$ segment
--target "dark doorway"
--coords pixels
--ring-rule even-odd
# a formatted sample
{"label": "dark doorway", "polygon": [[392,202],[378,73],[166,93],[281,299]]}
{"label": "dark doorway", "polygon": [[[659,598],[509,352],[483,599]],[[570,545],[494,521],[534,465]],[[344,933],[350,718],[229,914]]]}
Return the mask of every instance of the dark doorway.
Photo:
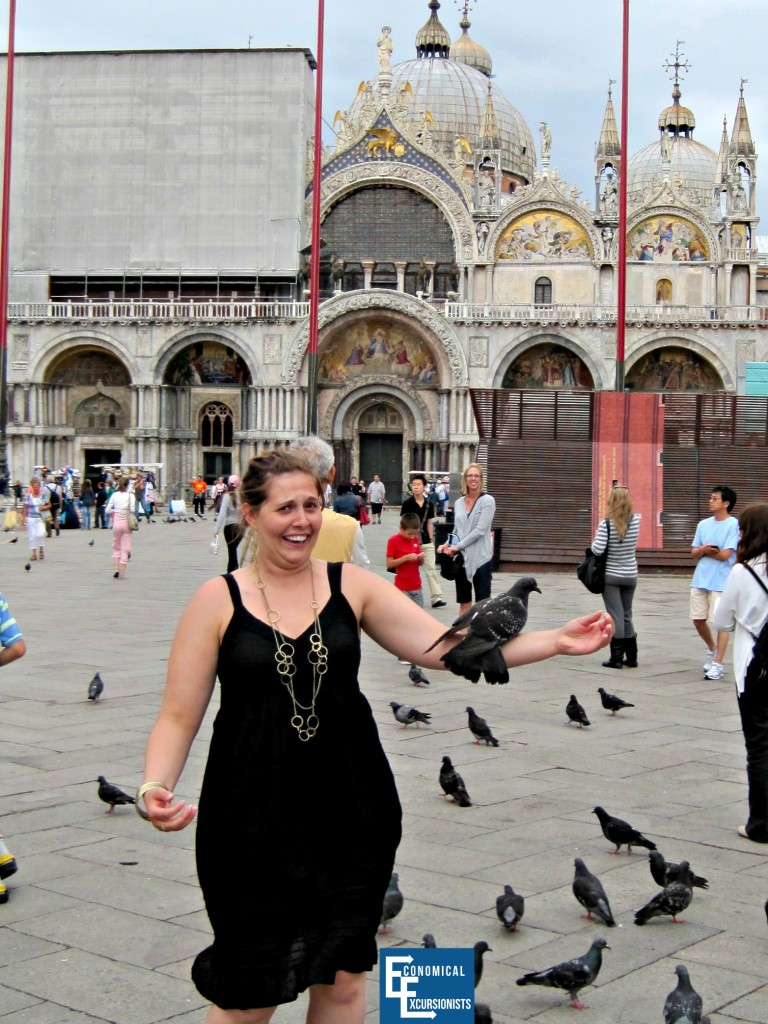
{"label": "dark doorway", "polygon": [[120,449],[84,449],[83,455],[84,461],[83,480],[89,477],[95,488],[102,470],[94,468],[95,465],[104,464],[115,465],[120,464],[122,457],[122,453]]}
{"label": "dark doorway", "polygon": [[216,479],[221,476],[228,477],[232,472],[232,456],[230,452],[206,452],[203,454],[204,464],[204,471],[203,475],[206,483],[211,484],[215,483]]}
{"label": "dark doorway", "polygon": [[395,504],[399,506],[403,497],[403,455],[402,451],[403,441],[402,434],[360,434],[360,475],[368,485],[373,478],[374,474],[378,474],[386,489],[386,502],[390,505]]}

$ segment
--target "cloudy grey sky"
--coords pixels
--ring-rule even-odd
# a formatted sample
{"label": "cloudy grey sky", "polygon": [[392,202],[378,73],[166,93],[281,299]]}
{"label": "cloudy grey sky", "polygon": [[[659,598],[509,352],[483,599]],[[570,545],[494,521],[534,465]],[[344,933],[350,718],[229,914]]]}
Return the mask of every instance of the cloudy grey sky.
{"label": "cloudy grey sky", "polygon": [[[471,37],[491,50],[497,85],[528,121],[538,146],[538,123],[546,120],[553,134],[552,164],[568,182],[578,185],[588,199],[593,200],[594,146],[600,131],[609,78],[620,79],[623,0],[541,0],[525,3],[508,0],[476,0],[470,7]],[[753,138],[766,166],[758,166],[759,205],[768,216],[768,82],[762,47],[747,42],[766,39],[768,4],[764,0],[630,0],[630,82],[629,149],[631,153],[658,138],[657,115],[671,100],[671,84],[663,65],[675,50],[677,39],[691,68],[682,85],[682,102],[694,111],[697,123],[694,138],[718,151],[724,115],[731,129],[742,77],[748,80],[745,91]],[[19,51],[204,47],[295,46],[317,50],[317,0],[130,0],[17,0],[16,46]],[[393,63],[414,57],[414,34],[428,17],[427,0],[325,0],[325,52],[324,113],[327,122],[351,103],[360,81],[377,74],[376,40],[384,23],[392,27]],[[458,38],[460,12],[456,0],[443,0],[439,16],[453,39]],[[767,219],[757,229],[768,235]],[[613,96],[619,114],[618,85]]]}

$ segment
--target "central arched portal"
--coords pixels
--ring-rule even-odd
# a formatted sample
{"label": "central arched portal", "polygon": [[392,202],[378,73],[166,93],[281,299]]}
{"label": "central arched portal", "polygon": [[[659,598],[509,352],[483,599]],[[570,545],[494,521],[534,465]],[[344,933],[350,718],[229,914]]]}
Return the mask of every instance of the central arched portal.
{"label": "central arched portal", "polygon": [[405,424],[401,413],[392,403],[379,401],[364,410],[358,419],[359,453],[359,476],[369,483],[377,473],[385,486],[388,503],[402,501]]}

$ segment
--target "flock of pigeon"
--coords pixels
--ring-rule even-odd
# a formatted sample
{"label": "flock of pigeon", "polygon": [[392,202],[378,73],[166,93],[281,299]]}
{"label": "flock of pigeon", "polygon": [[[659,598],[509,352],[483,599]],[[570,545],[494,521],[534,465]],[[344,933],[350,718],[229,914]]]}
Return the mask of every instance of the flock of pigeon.
{"label": "flock of pigeon", "polygon": [[[464,638],[442,660],[451,671],[476,683],[483,674],[489,683],[505,683],[509,677],[500,652],[501,645],[515,636],[525,627],[529,593],[541,591],[532,577],[524,577],[503,595],[477,603],[448,629],[433,646],[464,631]],[[694,889],[708,889],[708,880],[694,874],[688,862],[674,863],[666,861],[654,843],[627,822],[596,806],[594,810],[606,839],[615,847],[609,852],[617,854],[624,846],[631,855],[633,846],[648,849],[650,873],[660,890],[634,914],[634,924],[642,927],[655,917],[668,917],[675,923],[682,923],[681,915],[691,903]],[[566,991],[573,1009],[584,1009],[578,993],[596,980],[602,965],[603,950],[610,949],[605,938],[596,937],[585,954],[517,979],[518,986],[538,985]],[[581,857],[574,860],[573,895],[586,912],[583,916],[611,928],[616,924],[605,889],[599,878],[592,874]],[[702,1015],[702,998],[693,988],[687,967],[679,963],[676,967],[677,984],[664,1001],[664,1024],[708,1024],[709,1018]],[[507,884],[496,902],[497,917],[506,932],[515,933],[524,915],[526,899]],[[462,807],[472,806],[467,786],[448,755],[443,755],[438,779],[443,795]],[[380,930],[386,934],[405,901],[395,872],[383,904]],[[431,724],[431,714],[408,704],[390,701],[394,717],[404,728]],[[486,720],[467,706],[468,726],[476,743],[496,747],[500,744]],[[576,723],[581,728],[590,726],[589,717],[573,693],[566,707],[567,724]],[[613,716],[635,705],[598,687],[602,707]],[[485,941],[475,943],[475,988],[482,977],[482,957],[490,948]],[[492,1022],[491,1010],[485,1003],[476,1003],[475,1022]],[[422,670],[413,665],[408,675],[415,686],[430,685]],[[422,945],[433,948],[436,944],[433,933],[425,933]]]}

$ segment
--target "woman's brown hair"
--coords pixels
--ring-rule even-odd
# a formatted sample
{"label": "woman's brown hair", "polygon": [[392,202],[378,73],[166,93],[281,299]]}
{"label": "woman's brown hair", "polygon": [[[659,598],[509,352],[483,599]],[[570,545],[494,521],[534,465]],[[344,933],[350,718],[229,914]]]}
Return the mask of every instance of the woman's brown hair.
{"label": "woman's brown hair", "polygon": [[754,502],[745,507],[739,516],[740,537],[737,549],[737,562],[743,563],[751,560],[762,554],[768,555],[768,502]]}

